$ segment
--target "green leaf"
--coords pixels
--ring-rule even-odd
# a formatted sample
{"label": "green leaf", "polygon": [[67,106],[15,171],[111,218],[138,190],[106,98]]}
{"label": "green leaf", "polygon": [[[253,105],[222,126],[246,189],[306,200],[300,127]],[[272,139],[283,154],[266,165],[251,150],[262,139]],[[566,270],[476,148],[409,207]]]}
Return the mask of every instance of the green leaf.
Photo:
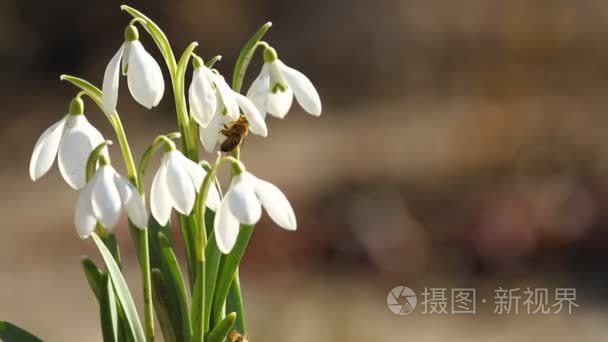
{"label": "green leaf", "polygon": [[188,215],[178,214],[179,223],[182,234],[184,244],[186,263],[190,288],[192,291],[195,287],[196,275],[196,257],[195,253],[196,249],[196,242],[195,238],[196,234],[196,221],[195,214]]}
{"label": "green leaf", "polygon": [[163,275],[160,269],[156,268],[151,270],[151,274],[153,289],[153,295],[154,301],[153,301],[163,336],[165,342],[177,342],[176,329],[180,329],[179,316],[172,316],[172,304],[170,301],[171,298]]}
{"label": "green leaf", "polygon": [[100,300],[100,312],[102,331],[104,342],[110,342],[117,341],[117,331],[118,321],[116,303],[113,288],[110,277],[107,273],[102,274],[100,292],[101,297]]}
{"label": "green leaf", "polygon": [[244,310],[243,302],[240,284],[239,270],[237,269],[235,275],[231,284],[226,302],[226,311],[230,312],[234,312],[238,315],[235,323],[235,330],[239,331],[241,334],[245,334],[246,330]]}
{"label": "green leaf", "polygon": [[170,44],[166,36],[162,30],[149,18],[142,13],[135,9],[131,7],[126,5],[122,5],[120,9],[128,12],[132,16],[142,21],[143,25],[146,30],[150,35],[158,47],[166,62],[172,77],[176,72],[177,67],[175,57],[173,54]]}
{"label": "green leaf", "polygon": [[117,296],[122,306],[132,334],[136,342],[141,342],[145,341],[144,333],[140,323],[136,308],[126,283],[121,273],[119,268],[110,252],[103,243],[101,239],[93,232],[91,235],[104,260],[114,287]]}
{"label": "green leaf", "polygon": [[158,233],[161,249],[161,251],[169,271],[170,279],[166,279],[169,287],[171,287],[177,298],[174,298],[178,304],[181,316],[182,331],[186,341],[191,340],[192,332],[191,320],[188,303],[187,291],[179,264],[169,241],[163,233]]}
{"label": "green leaf", "polygon": [[105,236],[101,237],[100,237],[104,243],[104,244],[110,252],[114,259],[120,271],[122,268],[121,264],[120,251],[118,243],[118,242],[114,233],[110,233]]}
{"label": "green leaf", "polygon": [[103,276],[102,272],[92,260],[88,257],[83,257],[81,261],[83,266],[84,272],[92,291],[99,302],[100,294],[100,289],[102,277]]}
{"label": "green leaf", "polygon": [[213,301],[211,319],[211,326],[212,326],[221,320],[222,312],[228,293],[230,287],[245,250],[253,232],[254,227],[251,225],[241,225],[239,234],[236,242],[230,254],[223,257],[221,263]]}
{"label": "green leaf", "polygon": [[240,92],[245,74],[255,51],[258,43],[272,25],[272,22],[268,22],[259,28],[257,32],[252,35],[245,45],[241,51],[236,63],[233,75],[232,86],[233,90]]}
{"label": "green leaf", "polygon": [[234,325],[237,316],[236,313],[232,312],[225,317],[213,330],[208,336],[206,340],[208,342],[223,342],[231,331]]}
{"label": "green leaf", "polygon": [[7,342],[42,342],[41,339],[26,331],[8,322],[4,321],[0,321],[0,340]]}
{"label": "green leaf", "polygon": [[[205,249],[205,270],[206,274],[205,279],[205,298],[207,299],[204,304],[205,333],[209,332],[209,328],[212,303],[221,257],[221,253],[218,247],[213,230],[209,236],[208,244]],[[206,210],[206,213],[212,211]]]}
{"label": "green leaf", "polygon": [[197,277],[193,293],[191,313],[193,329],[193,341],[202,342],[204,339],[204,329],[205,323],[203,315],[206,298],[204,295],[205,273],[205,264],[204,260],[199,260],[197,263]]}
{"label": "green leaf", "polygon": [[[179,288],[178,281],[174,279],[173,275],[168,265],[169,264],[162,249],[159,234],[162,233],[169,241],[169,245],[173,245],[169,239],[171,236],[171,225],[162,226],[152,217],[150,217],[149,224],[149,228],[150,262],[153,269],[152,275],[153,287],[153,296],[156,298],[154,303],[160,320],[161,315],[165,314],[161,311],[166,311],[170,321],[166,323],[161,322],[161,328],[166,330],[162,325],[170,323],[171,327],[171,331],[166,334],[175,337],[174,341],[184,341],[182,327],[181,308],[181,304],[179,300],[178,289]],[[159,306],[155,301],[160,300]]]}

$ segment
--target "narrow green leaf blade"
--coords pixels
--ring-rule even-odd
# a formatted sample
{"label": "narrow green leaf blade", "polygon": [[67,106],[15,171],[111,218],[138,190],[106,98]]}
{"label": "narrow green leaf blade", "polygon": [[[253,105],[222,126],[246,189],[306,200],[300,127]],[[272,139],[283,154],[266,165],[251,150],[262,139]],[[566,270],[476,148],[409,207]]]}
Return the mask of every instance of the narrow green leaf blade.
{"label": "narrow green leaf blade", "polygon": [[233,90],[240,92],[245,74],[251,60],[256,49],[256,45],[262,38],[268,30],[272,25],[272,22],[268,22],[258,29],[258,30],[247,42],[241,51],[236,63],[233,75],[232,86]]}
{"label": "narrow green leaf blade", "polygon": [[17,327],[17,326],[5,321],[0,321],[0,340],[3,340],[5,342],[41,342],[43,341],[39,338],[21,328]]}
{"label": "narrow green leaf blade", "polygon": [[223,342],[231,331],[233,327],[237,317],[236,313],[232,312],[225,317],[213,330],[208,336],[206,340],[208,342]]}
{"label": "narrow green leaf blade", "polygon": [[104,342],[113,342],[117,340],[117,331],[118,321],[116,303],[113,288],[110,277],[107,273],[102,274],[100,292],[100,312],[102,331]]}
{"label": "narrow green leaf blade", "polygon": [[234,312],[238,315],[235,323],[235,329],[242,334],[246,334],[246,325],[244,312],[244,308],[241,290],[239,273],[239,269],[237,268],[232,282],[229,291],[226,302],[226,312]]}
{"label": "narrow green leaf blade", "polygon": [[84,272],[92,291],[96,297],[99,302],[100,296],[100,289],[102,277],[102,272],[96,264],[88,257],[83,257],[81,261],[83,266]]}
{"label": "narrow green leaf blade", "polygon": [[190,316],[188,301],[187,292],[183,276],[176,257],[169,241],[163,233],[159,233],[159,239],[162,253],[170,274],[171,279],[166,279],[169,286],[173,288],[174,292],[177,296],[176,300],[179,306],[181,316],[182,330],[186,341],[190,340],[192,335],[191,317]]}
{"label": "narrow green leaf blade", "polygon": [[[204,328],[205,333],[209,333],[210,316],[211,314],[212,300],[214,296],[215,289],[218,273],[221,257],[221,253],[218,247],[213,230],[209,237],[208,243],[205,250],[205,289],[204,287],[205,295],[204,312],[205,324]],[[206,211],[210,213],[210,210]]]}
{"label": "narrow green leaf blade", "polygon": [[178,321],[179,316],[173,316],[172,313],[169,291],[162,273],[159,269],[156,268],[151,270],[151,276],[153,288],[153,301],[163,336],[165,342],[178,342],[176,331],[182,328]]}
{"label": "narrow green leaf blade", "polygon": [[134,338],[136,342],[144,342],[145,340],[144,334],[137,312],[135,305],[126,283],[121,273],[119,268],[110,252],[103,243],[101,239],[93,232],[91,235],[105,262],[111,279],[116,291],[116,295],[121,303]]}
{"label": "narrow green leaf blade", "polygon": [[217,282],[212,306],[211,325],[212,326],[221,320],[222,314],[222,309],[226,300],[228,293],[230,287],[239,264],[243,256],[248,243],[253,233],[254,226],[250,225],[241,225],[239,234],[236,242],[230,254],[223,257]]}

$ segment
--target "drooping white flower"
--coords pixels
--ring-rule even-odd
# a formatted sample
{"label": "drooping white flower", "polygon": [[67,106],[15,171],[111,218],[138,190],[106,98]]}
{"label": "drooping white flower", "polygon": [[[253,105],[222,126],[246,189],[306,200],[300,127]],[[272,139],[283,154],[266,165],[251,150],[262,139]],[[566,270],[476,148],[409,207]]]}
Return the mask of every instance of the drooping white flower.
{"label": "drooping white flower", "polygon": [[103,225],[109,232],[113,231],[119,220],[121,211],[124,206],[129,218],[134,225],[141,229],[147,227],[148,214],[142,197],[134,186],[127,180],[123,177],[119,175],[111,165],[102,165],[96,171],[94,175],[88,183],[81,189],[77,202],[75,214],[75,223],[78,235],[85,240],[95,229],[97,222]]}
{"label": "drooping white flower", "polygon": [[216,113],[218,106],[222,112],[233,120],[237,120],[239,115],[239,106],[234,92],[226,82],[223,76],[206,67],[200,57],[194,56],[194,68],[192,80],[189,90],[189,98],[191,113],[194,120],[202,127],[207,127],[213,117]]}
{"label": "drooping white flower", "polygon": [[[150,206],[153,217],[162,225],[166,225],[169,220],[172,208],[174,208],[180,213],[186,215],[190,214],[194,206],[196,195],[207,173],[201,166],[187,158],[179,150],[172,150],[163,155],[160,166],[154,177],[151,188],[150,201]],[[219,205],[220,199],[219,194],[214,186],[210,188],[206,204],[209,209],[215,211]]]}
{"label": "drooping white flower", "polygon": [[[219,132],[224,126],[235,120],[221,111],[221,106],[217,106],[215,113],[206,127],[201,126],[199,130],[200,139],[206,151],[210,153],[214,152],[217,143],[222,141],[225,137]],[[236,92],[233,92],[238,104],[249,125],[249,131],[254,134],[264,137],[268,136],[268,128],[262,116],[252,102],[246,97]]]}
{"label": "drooping white flower", "polygon": [[215,235],[219,248],[224,254],[228,254],[232,249],[237,239],[240,224],[254,225],[260,220],[262,206],[274,222],[282,228],[293,231],[297,226],[295,214],[289,202],[285,196],[275,185],[260,179],[246,171],[233,177],[230,187],[226,193],[216,213],[214,225]]}
{"label": "drooping white flower", "polygon": [[103,105],[104,111],[108,114],[114,113],[116,109],[117,103],[119,84],[120,72],[122,68],[122,74],[127,76],[128,86],[131,94],[136,101],[145,107],[149,109],[158,105],[163,96],[165,86],[162,72],[159,65],[150,54],[146,51],[141,43],[138,39],[138,33],[135,26],[129,25],[125,31],[125,41],[110,61],[106,68],[102,87],[103,95]]}
{"label": "drooping white flower", "polygon": [[88,121],[84,115],[80,114],[67,114],[66,116],[43,132],[34,147],[29,167],[30,178],[35,181],[44,175],[51,167],[57,155],[59,169],[66,182],[74,189],[81,189],[86,183],[85,171],[87,159],[94,148],[104,141],[100,132],[93,126]]}
{"label": "drooping white flower", "polygon": [[255,104],[261,114],[264,116],[268,113],[279,118],[284,118],[292,105],[294,94],[297,101],[305,111],[315,116],[320,116],[322,107],[319,95],[312,83],[306,76],[297,70],[287,66],[282,61],[277,58],[276,53],[273,48],[267,47],[264,52],[264,64],[260,73],[252,84],[247,93],[247,97]]}
{"label": "drooping white flower", "polygon": [[255,106],[248,98],[237,92],[233,91],[220,74],[206,67],[198,55],[194,59],[195,68],[192,81],[189,91],[189,100],[192,117],[200,126],[200,138],[203,145],[208,152],[213,152],[217,143],[221,138],[220,130],[223,125],[238,119],[241,111],[249,123],[249,130],[254,134],[266,137],[269,132],[262,116]]}

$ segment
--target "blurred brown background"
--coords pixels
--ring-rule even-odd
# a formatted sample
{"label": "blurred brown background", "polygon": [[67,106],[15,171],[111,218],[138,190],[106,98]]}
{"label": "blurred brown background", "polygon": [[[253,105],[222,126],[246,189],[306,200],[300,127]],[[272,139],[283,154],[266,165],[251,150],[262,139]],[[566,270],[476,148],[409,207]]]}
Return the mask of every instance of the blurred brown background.
{"label": "blurred brown background", "polygon": [[[198,53],[205,58],[221,53],[224,57],[218,68],[229,78],[240,47],[261,24],[269,20],[275,24],[265,39],[275,46],[283,60],[307,74],[317,86],[323,100],[324,114],[317,120],[295,107],[285,120],[269,118],[269,138],[249,137],[243,151],[249,169],[282,188],[294,206],[299,220],[298,233],[283,232],[264,218],[253,238],[241,271],[252,341],[513,341],[605,341],[608,337],[607,312],[608,178],[608,115],[608,5],[607,1],[526,0],[450,0],[166,1],[128,2],[151,17],[165,30],[176,52],[193,40],[200,42]],[[61,180],[56,168],[34,185],[26,174],[31,150],[41,132],[64,115],[75,89],[57,79],[61,73],[77,74],[100,86],[106,64],[122,42],[122,31],[130,18],[119,10],[120,1],[0,1],[0,98],[2,105],[0,120],[0,179],[2,230],[0,241],[0,318],[16,322],[50,341],[100,341],[97,306],[79,267],[80,255],[98,256],[91,242],[77,239],[71,217],[76,196]],[[491,302],[493,288],[576,288],[580,307],[571,315],[494,315],[490,302],[471,317],[414,314],[396,317],[386,308],[386,294],[397,285],[408,285],[420,293],[426,287],[472,287]],[[137,156],[155,135],[175,130],[172,94],[168,91],[157,110],[149,111],[133,103],[122,81],[119,109]],[[126,227],[119,227],[123,252],[130,261],[128,278],[137,293],[139,277]],[[113,135],[101,111],[87,103],[88,118],[109,138]],[[260,69],[259,55],[251,66],[246,87]],[[144,46],[160,60],[153,42],[142,33]]]}

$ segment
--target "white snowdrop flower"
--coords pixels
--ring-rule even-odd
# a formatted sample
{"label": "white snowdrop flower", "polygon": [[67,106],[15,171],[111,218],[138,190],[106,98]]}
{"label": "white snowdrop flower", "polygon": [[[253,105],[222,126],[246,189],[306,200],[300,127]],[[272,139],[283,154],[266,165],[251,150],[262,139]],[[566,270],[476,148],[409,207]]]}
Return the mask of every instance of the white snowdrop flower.
{"label": "white snowdrop flower", "polygon": [[282,61],[277,58],[276,51],[270,47],[266,47],[264,51],[264,64],[259,75],[252,84],[247,93],[247,97],[255,104],[259,112],[264,116],[268,113],[279,118],[284,118],[291,107],[294,95],[297,101],[305,111],[315,116],[320,116],[322,109],[319,95],[312,83],[305,75],[298,71],[285,65]]}
{"label": "white snowdrop flower", "polygon": [[127,180],[123,177],[119,175],[111,165],[102,165],[96,171],[92,178],[81,190],[77,202],[75,214],[75,223],[78,235],[84,239],[89,237],[91,233],[95,230],[97,222],[104,226],[109,232],[113,231],[119,220],[122,208],[124,207],[131,222],[140,229],[144,229],[147,225],[148,216],[143,199],[135,187]]}
{"label": "white snowdrop flower", "polygon": [[102,88],[103,94],[103,107],[106,114],[113,114],[116,110],[119,85],[120,69],[122,69],[122,73],[127,76],[128,87],[134,99],[143,106],[149,109],[158,105],[163,96],[165,86],[161,68],[151,55],[145,50],[139,39],[137,28],[130,24],[125,30],[125,41],[110,61],[105,70]]}
{"label": "white snowdrop flower", "polygon": [[191,84],[189,90],[189,98],[191,113],[194,120],[202,127],[207,127],[218,109],[233,120],[238,119],[239,113],[239,106],[235,94],[225,80],[224,77],[205,66],[201,58],[196,55],[193,59],[194,70]]}
{"label": "white snowdrop flower", "polygon": [[222,137],[219,131],[224,125],[239,119],[241,111],[249,123],[249,130],[254,134],[266,137],[269,132],[263,117],[255,106],[248,98],[237,92],[233,91],[222,76],[214,70],[209,69],[197,55],[193,59],[194,71],[192,81],[189,90],[189,96],[190,110],[193,118],[200,126],[199,132],[201,141],[208,152],[213,152],[217,143]]}
{"label": "white snowdrop flower", "polygon": [[[169,220],[172,208],[182,214],[187,215],[191,213],[196,199],[196,194],[200,187],[207,173],[201,166],[187,158],[178,150],[172,150],[165,153],[162,158],[160,166],[154,177],[151,188],[150,201],[150,207],[153,217],[162,225],[166,225]],[[215,212],[220,202],[219,194],[215,187],[211,187],[208,194],[207,207]]]}
{"label": "white snowdrop flower", "polygon": [[34,147],[29,167],[30,178],[35,181],[48,172],[57,155],[59,169],[66,182],[74,189],[80,189],[85,185],[86,181],[85,171],[87,159],[94,148],[104,141],[102,135],[95,127],[91,125],[83,114],[84,105],[79,97],[72,101],[69,114],[43,132]]}
{"label": "white snowdrop flower", "polygon": [[[228,125],[235,120],[230,116],[223,113],[220,106],[216,106],[216,111],[209,122],[206,126],[201,126],[199,130],[200,139],[206,151],[210,153],[214,151],[217,144],[225,138],[220,132],[224,125]],[[238,93],[231,90],[236,99],[238,106],[246,119],[251,133],[264,137],[268,136],[268,129],[263,117],[252,102],[246,97]]]}
{"label": "white snowdrop flower", "polygon": [[237,239],[240,224],[254,225],[260,220],[262,206],[274,222],[282,228],[293,231],[297,226],[295,214],[289,202],[283,193],[274,185],[258,178],[245,171],[233,177],[230,187],[224,197],[216,213],[214,225],[215,233],[219,249],[226,255],[231,251]]}

